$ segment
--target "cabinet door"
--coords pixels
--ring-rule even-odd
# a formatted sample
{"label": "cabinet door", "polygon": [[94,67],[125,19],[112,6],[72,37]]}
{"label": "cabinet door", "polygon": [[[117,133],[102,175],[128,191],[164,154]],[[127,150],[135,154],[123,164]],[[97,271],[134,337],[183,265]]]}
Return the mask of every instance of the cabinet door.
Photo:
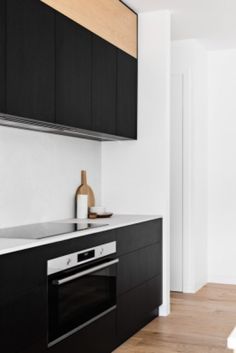
{"label": "cabinet door", "polygon": [[6,300],[11,300],[15,297],[31,291],[37,287],[42,287],[47,285],[47,279],[46,275],[47,271],[47,265],[46,260],[43,259],[42,254],[42,250],[37,249],[30,249],[26,251],[21,251],[0,256],[0,281],[1,285],[0,296],[0,303],[2,303]]}
{"label": "cabinet door", "polygon": [[93,130],[110,134],[116,134],[116,73],[117,51],[115,47],[102,39],[94,35],[93,38],[93,62],[92,95],[92,106],[93,126]]}
{"label": "cabinet door", "polygon": [[0,303],[0,321],[1,343],[0,342],[1,352],[8,353],[17,353],[22,352],[32,346],[39,347],[47,347],[47,292],[45,287],[38,287],[33,290],[16,297],[15,297],[8,301],[6,299]]}
{"label": "cabinet door", "polygon": [[49,353],[111,353],[116,345],[116,315],[115,310],[90,324],[81,330],[68,337],[68,338],[49,348]]}
{"label": "cabinet door", "polygon": [[7,0],[7,108],[7,113],[24,117],[46,121],[54,121],[54,112],[55,100],[54,96],[55,76],[55,72],[54,68],[55,64],[55,16],[54,11],[38,0]]}
{"label": "cabinet door", "polygon": [[5,23],[6,17],[5,19],[6,9],[6,0],[0,0],[0,112],[5,112],[5,47],[6,49],[5,35],[6,21]]}
{"label": "cabinet door", "polygon": [[30,352],[29,348],[32,348],[31,352],[38,353],[43,353],[47,346],[47,263],[44,257],[43,251],[38,248],[25,250],[0,256],[0,281],[1,285],[0,296],[0,328],[1,336],[0,351],[6,353],[21,353]]}
{"label": "cabinet door", "polygon": [[159,219],[145,222],[117,229],[117,251],[119,255],[123,255],[130,252],[149,246],[158,242],[162,242],[162,218]]}
{"label": "cabinet door", "polygon": [[117,128],[116,135],[134,139],[138,138],[137,137],[137,60],[124,52],[118,49],[117,62]]}
{"label": "cabinet door", "polygon": [[91,77],[92,59],[91,55],[92,51],[92,34],[90,32],[66,17],[58,13],[56,16],[56,122],[60,124],[86,129],[92,129],[91,102]]}
{"label": "cabinet door", "polygon": [[151,246],[145,248],[120,257],[120,262],[118,268],[118,293],[119,295],[126,292],[158,275],[161,275],[162,269],[162,254],[161,243],[158,243]]}
{"label": "cabinet door", "polygon": [[161,276],[158,276],[138,287],[132,290],[118,298],[117,315],[117,324],[118,344],[120,344],[131,336],[145,325],[150,321],[156,316],[158,315],[158,308],[162,302],[162,285]]}

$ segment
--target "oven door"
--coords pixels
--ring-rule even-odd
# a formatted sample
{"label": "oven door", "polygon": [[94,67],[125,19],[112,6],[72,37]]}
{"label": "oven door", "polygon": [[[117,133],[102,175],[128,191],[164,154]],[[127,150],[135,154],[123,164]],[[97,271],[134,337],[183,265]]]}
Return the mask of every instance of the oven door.
{"label": "oven door", "polygon": [[113,260],[109,260],[81,268],[81,267],[68,271],[58,273],[48,277],[49,313],[49,346],[51,346],[83,328],[116,308],[116,287],[117,267],[118,259]]}

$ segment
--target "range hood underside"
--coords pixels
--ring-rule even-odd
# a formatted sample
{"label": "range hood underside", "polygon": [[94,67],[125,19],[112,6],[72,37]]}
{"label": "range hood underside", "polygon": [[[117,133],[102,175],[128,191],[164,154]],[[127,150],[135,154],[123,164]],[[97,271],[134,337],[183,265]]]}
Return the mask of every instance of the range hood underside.
{"label": "range hood underside", "polygon": [[3,126],[11,127],[42,132],[55,134],[68,136],[86,139],[100,141],[114,141],[129,140],[128,138],[102,133],[97,132],[88,130],[84,130],[79,128],[70,127],[62,125],[36,120],[9,115],[0,113],[0,125]]}

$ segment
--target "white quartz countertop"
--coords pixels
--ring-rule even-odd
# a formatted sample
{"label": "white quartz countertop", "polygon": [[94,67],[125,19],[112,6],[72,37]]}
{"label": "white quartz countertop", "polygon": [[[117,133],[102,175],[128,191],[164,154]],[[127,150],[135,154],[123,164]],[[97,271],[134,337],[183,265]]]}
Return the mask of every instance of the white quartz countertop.
{"label": "white quartz countertop", "polygon": [[67,234],[40,239],[24,239],[0,238],[0,255],[23,250],[35,247],[58,242],[66,240],[106,231],[131,225],[162,218],[162,216],[152,215],[114,215],[110,218],[104,218],[92,220],[91,219],[87,220],[71,219],[55,221],[54,222],[72,223],[76,222],[81,223],[88,223],[107,224],[97,228],[88,229]]}

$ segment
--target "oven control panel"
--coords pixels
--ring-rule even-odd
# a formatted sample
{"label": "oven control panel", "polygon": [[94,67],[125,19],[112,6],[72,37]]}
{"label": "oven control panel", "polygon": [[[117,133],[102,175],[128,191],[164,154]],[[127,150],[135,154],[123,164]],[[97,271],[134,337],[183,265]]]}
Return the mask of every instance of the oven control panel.
{"label": "oven control panel", "polygon": [[63,271],[79,265],[82,264],[101,258],[105,257],[109,255],[117,253],[116,252],[116,241],[112,242],[100,245],[93,248],[82,250],[82,251],[70,254],[50,260],[48,261],[47,266],[47,271],[48,275],[49,275]]}

